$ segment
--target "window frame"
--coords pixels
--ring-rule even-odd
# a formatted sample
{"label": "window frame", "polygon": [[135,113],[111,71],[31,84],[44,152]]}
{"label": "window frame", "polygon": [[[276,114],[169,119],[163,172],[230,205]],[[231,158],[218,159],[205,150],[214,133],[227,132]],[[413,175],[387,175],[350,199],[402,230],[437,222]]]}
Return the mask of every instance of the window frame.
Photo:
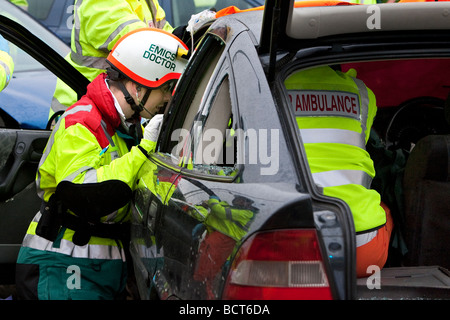
{"label": "window frame", "polygon": [[[191,169],[185,165],[179,166],[179,159],[172,154],[173,149],[178,145],[178,142],[172,140],[172,134],[175,130],[183,128],[191,132],[192,126],[195,120],[205,109],[209,109],[208,112],[213,108],[217,94],[220,92],[224,79],[227,78],[229,83],[229,97],[231,104],[230,108],[233,120],[232,127],[237,127],[236,121],[239,117],[237,116],[236,91],[234,87],[234,78],[226,47],[226,43],[218,36],[214,34],[207,34],[203,40],[188,64],[178,84],[172,100],[165,113],[166,117],[160,137],[156,148],[156,152],[151,155],[151,159],[156,163],[177,172],[181,172],[185,175],[211,180],[216,180],[232,182],[237,174],[230,176],[224,176],[211,173],[206,173],[202,170],[197,170],[194,165]],[[193,104],[199,103],[199,107],[193,116],[188,114]],[[240,165],[235,165],[236,172],[240,172]],[[202,91],[198,100],[198,90],[199,86]]]}

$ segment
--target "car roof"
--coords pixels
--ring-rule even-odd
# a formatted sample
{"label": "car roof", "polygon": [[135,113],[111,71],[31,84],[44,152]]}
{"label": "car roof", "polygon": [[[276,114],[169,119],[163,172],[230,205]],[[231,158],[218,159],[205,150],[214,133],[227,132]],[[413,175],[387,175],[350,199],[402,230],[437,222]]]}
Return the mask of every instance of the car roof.
{"label": "car roof", "polygon": [[[413,2],[385,3],[373,5],[362,5],[354,4],[344,1],[333,0],[285,1],[267,0],[265,6],[244,10],[240,10],[236,8],[226,8],[226,12],[220,15],[231,15],[249,28],[256,38],[256,43],[259,47],[259,53],[268,53],[272,50],[271,46],[275,45],[279,49],[290,49],[303,46],[298,43],[304,40],[308,40],[340,35],[383,32],[396,31],[441,30],[448,30],[450,26],[450,2],[443,1],[439,2]],[[275,36],[278,41],[272,41]]]}
{"label": "car roof", "polygon": [[390,31],[438,30],[445,30],[449,29],[450,23],[450,3],[446,2],[415,2],[413,3],[394,3],[375,5],[349,5],[298,7],[290,10],[285,30],[286,36],[292,39],[310,39],[328,36],[352,33]]}
{"label": "car roof", "polygon": [[348,40],[352,37],[361,37],[366,41],[372,41],[383,40],[386,35],[395,33],[401,36],[408,34],[418,34],[417,31],[424,31],[433,32],[448,31],[450,27],[450,2],[417,2],[383,3],[372,5],[360,5],[338,0],[323,0],[300,1],[288,0],[284,1],[266,0],[265,6],[246,10],[231,10],[225,13],[224,16],[230,15],[233,19],[238,20],[247,27],[255,37],[254,41],[260,56],[268,55],[269,64],[269,79],[271,79],[275,68],[277,52],[284,51],[295,52],[303,48],[319,45],[321,41],[327,45],[334,44],[337,38]]}
{"label": "car roof", "polygon": [[[271,46],[265,43],[276,44],[279,48],[286,44],[291,44],[300,40],[315,39],[331,36],[350,34],[399,31],[436,30],[448,30],[450,25],[450,2],[422,2],[400,3],[387,3],[372,5],[357,5],[340,1],[283,1],[267,0],[265,8],[260,45],[269,53]],[[276,36],[280,41],[271,41]]]}

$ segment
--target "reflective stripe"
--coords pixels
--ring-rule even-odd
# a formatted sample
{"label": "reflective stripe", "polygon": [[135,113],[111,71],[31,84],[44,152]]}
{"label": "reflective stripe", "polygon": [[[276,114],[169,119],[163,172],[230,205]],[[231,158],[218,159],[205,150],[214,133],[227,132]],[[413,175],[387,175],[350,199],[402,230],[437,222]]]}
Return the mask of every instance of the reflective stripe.
{"label": "reflective stripe", "polygon": [[361,108],[360,112],[361,116],[361,122],[360,120],[362,131],[362,133],[361,133],[363,141],[366,141],[366,136],[367,124],[369,108],[369,100],[368,91],[366,86],[363,81],[360,80],[355,78],[352,78],[357,86],[360,95],[361,103]]}
{"label": "reflective stripe", "polygon": [[78,175],[86,171],[93,169],[93,168],[89,166],[85,166],[80,168],[62,180],[64,181],[68,181],[72,182]]}
{"label": "reflective stripe", "polygon": [[72,61],[79,65],[91,68],[105,70],[108,65],[106,61],[106,57],[109,52],[108,46],[111,42],[126,26],[138,22],[142,21],[138,19],[133,19],[123,23],[114,30],[108,37],[104,44],[101,45],[98,49],[99,51],[103,51],[106,55],[101,57],[91,56],[84,56],[83,54],[82,47],[79,40],[79,27],[75,33],[76,35],[75,40],[76,52],[72,50],[70,54]]}
{"label": "reflective stripe", "polygon": [[53,97],[51,103],[51,108],[54,113],[55,113],[61,110],[66,110],[67,108],[68,107],[59,102],[59,100],[57,98]]}
{"label": "reflective stripe", "polygon": [[165,18],[160,20],[161,21],[157,21],[157,13],[158,11],[153,0],[149,0],[151,1],[147,1],[148,6],[152,16],[153,27],[157,28],[162,29],[166,23],[166,19]]}
{"label": "reflective stripe", "polygon": [[120,25],[112,32],[110,34],[104,44],[101,45],[97,50],[105,52],[105,57],[84,56],[81,43],[80,42],[80,35],[81,25],[78,13],[79,11],[79,7],[82,5],[83,1],[78,1],[74,10],[75,14],[74,20],[75,38],[75,51],[71,50],[71,57],[72,61],[79,65],[85,66],[91,68],[100,69],[104,69],[108,66],[106,62],[106,56],[109,52],[108,46],[113,39],[128,25],[137,22],[142,22],[138,19],[126,21]]}
{"label": "reflective stripe", "polygon": [[110,260],[115,259],[125,259],[123,248],[117,246],[97,244],[88,244],[84,246],[77,246],[72,242],[66,239],[62,238],[59,248],[53,246],[53,242],[50,241],[35,234],[35,228],[42,215],[39,211],[34,217],[24,238],[22,246],[44,251],[50,251],[73,256],[79,258],[102,259],[106,259]]}
{"label": "reflective stripe", "polygon": [[375,231],[359,234],[356,235],[356,247],[359,247],[368,243],[375,238],[378,232],[378,230],[375,230]]}
{"label": "reflective stripe", "polygon": [[124,260],[125,255],[123,249],[117,246],[102,245],[94,244],[87,244],[83,246],[77,246],[72,242],[62,238],[59,248],[53,246],[53,242],[34,234],[26,234],[23,241],[22,246],[43,251],[49,251],[63,254],[78,258],[100,259],[115,260]]}
{"label": "reflective stripe", "polygon": [[98,182],[97,175],[97,170],[93,168],[91,168],[86,172],[85,177],[83,183],[94,183]]}
{"label": "reflective stripe", "polygon": [[315,183],[322,187],[332,187],[350,184],[354,184],[361,185],[368,189],[372,181],[372,177],[371,177],[366,173],[362,171],[358,170],[333,170],[329,171],[319,172],[312,174]]}
{"label": "reflective stripe", "polygon": [[142,22],[141,20],[137,19],[134,19],[126,21],[120,25],[112,32],[111,32],[109,36],[103,45],[101,45],[99,49],[104,51],[107,53],[109,53],[110,49],[109,51],[108,46],[115,37],[127,26],[134,23],[139,22],[137,23]]}
{"label": "reflective stripe", "polygon": [[83,2],[82,0],[78,0],[80,1],[76,1],[74,11],[74,24],[73,29],[75,29],[74,36],[75,36],[74,40],[77,53],[78,51],[82,56],[82,50],[80,42],[80,35],[81,25],[78,13],[79,9],[79,8]]}
{"label": "reflective stripe", "polygon": [[361,135],[358,133],[353,131],[341,129],[300,129],[301,136],[304,143],[337,143],[346,144],[354,146],[361,148],[365,150],[365,141],[361,139]]}
{"label": "reflective stripe", "polygon": [[84,56],[80,54],[73,51],[70,54],[71,60],[77,64],[91,68],[103,70],[105,70],[108,66],[107,62],[105,57],[100,57]]}

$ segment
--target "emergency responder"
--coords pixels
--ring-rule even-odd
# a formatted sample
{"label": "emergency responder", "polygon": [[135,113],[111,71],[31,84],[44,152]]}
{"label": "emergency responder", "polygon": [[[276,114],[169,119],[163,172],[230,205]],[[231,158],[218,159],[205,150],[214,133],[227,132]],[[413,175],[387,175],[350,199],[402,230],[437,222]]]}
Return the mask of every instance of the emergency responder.
{"label": "emergency responder", "polygon": [[8,42],[4,39],[2,35],[0,35],[0,91],[2,91],[8,84],[11,78],[14,68],[14,64],[12,58],[9,53],[10,53],[9,46]]}
{"label": "emergency responder", "polygon": [[[184,69],[186,62],[181,56],[186,53],[187,46],[171,33],[156,28],[142,28],[130,32],[120,39],[107,57],[107,61],[110,66],[105,73],[100,74],[88,85],[87,94],[65,112],[54,128],[39,165],[36,180],[38,195],[43,199],[43,205],[31,223],[24,238],[17,261],[16,276],[17,291],[19,299],[113,299],[121,297],[126,281],[126,264],[122,238],[127,230],[130,211],[128,202],[119,209],[101,216],[92,194],[95,190],[113,182],[119,187],[125,185],[129,191],[134,190],[138,181],[137,174],[147,159],[148,154],[153,152],[160,125],[153,125],[154,115],[171,97],[171,90]],[[90,199],[92,204],[84,212],[70,209],[77,206],[83,208],[83,203],[72,203],[66,211],[67,202],[60,201],[59,188],[68,184],[77,186],[76,191]],[[106,198],[105,204],[112,203],[126,196],[126,192],[117,196],[112,188],[110,194],[98,193],[99,197]],[[141,117],[152,119],[143,132],[140,123]],[[72,272],[75,281],[70,283]],[[61,219],[55,221],[52,216]]]}
{"label": "emergency responder", "polygon": [[370,188],[372,178],[375,176],[374,164],[366,150],[366,146],[377,109],[375,95],[362,81],[356,78],[356,71],[352,69],[345,73],[327,66],[298,71],[284,80],[305,148],[307,158],[315,183],[323,188],[323,194],[344,200],[352,211],[356,233],[356,241],[357,277],[367,276],[367,268],[372,265],[382,268],[386,262],[392,225],[392,221],[389,210],[382,205],[379,193]]}
{"label": "emergency responder", "polygon": [[[106,58],[110,51],[121,36],[133,30],[144,27],[153,27],[172,32],[174,28],[165,20],[165,12],[156,0],[143,1],[135,0],[76,0],[74,7],[74,23],[71,36],[71,52],[66,56],[66,60],[91,81],[107,68]],[[76,102],[77,98],[75,91],[58,79],[50,110],[49,116],[60,110],[64,110]]]}

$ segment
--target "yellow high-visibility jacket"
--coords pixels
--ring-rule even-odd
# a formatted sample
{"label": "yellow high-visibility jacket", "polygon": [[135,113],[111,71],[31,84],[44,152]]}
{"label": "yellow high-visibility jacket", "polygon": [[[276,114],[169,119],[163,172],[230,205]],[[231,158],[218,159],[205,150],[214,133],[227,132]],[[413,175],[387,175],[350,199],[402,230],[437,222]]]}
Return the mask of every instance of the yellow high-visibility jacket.
{"label": "yellow high-visibility jacket", "polygon": [[[114,99],[105,82],[106,74],[102,74],[89,84],[87,94],[69,109],[65,113],[54,128],[38,167],[36,182],[39,197],[48,202],[55,191],[57,184],[64,180],[80,184],[87,183],[95,183],[110,180],[119,180],[124,182],[134,191],[137,185],[137,176],[140,169],[148,159],[138,147],[134,146],[129,149],[123,135],[116,130],[121,124],[120,117],[114,104]],[[114,239],[109,239],[92,236],[86,248],[80,247],[77,251],[77,257],[82,257],[94,259],[123,259],[120,244]],[[35,234],[35,230],[39,220],[39,213],[31,223],[22,246],[44,251],[53,249],[51,243]],[[130,220],[130,206],[126,206],[100,219],[102,223],[121,223]],[[75,247],[71,241],[74,231],[66,228],[62,237],[63,241],[57,250],[61,251],[62,246]],[[149,153],[154,151],[156,143],[143,139],[138,144]]]}
{"label": "yellow high-visibility jacket", "polygon": [[368,140],[372,124],[377,110],[375,97],[372,91],[360,80],[351,75],[354,70],[345,73],[334,70],[327,66],[300,71],[290,76],[285,82],[286,87],[304,144],[307,158],[315,183],[323,188],[323,194],[330,196],[340,198],[348,204],[353,214],[355,228],[357,233],[371,232],[386,223],[386,215],[380,204],[381,199],[377,191],[370,189],[371,181],[375,174],[373,162],[365,147]]}

